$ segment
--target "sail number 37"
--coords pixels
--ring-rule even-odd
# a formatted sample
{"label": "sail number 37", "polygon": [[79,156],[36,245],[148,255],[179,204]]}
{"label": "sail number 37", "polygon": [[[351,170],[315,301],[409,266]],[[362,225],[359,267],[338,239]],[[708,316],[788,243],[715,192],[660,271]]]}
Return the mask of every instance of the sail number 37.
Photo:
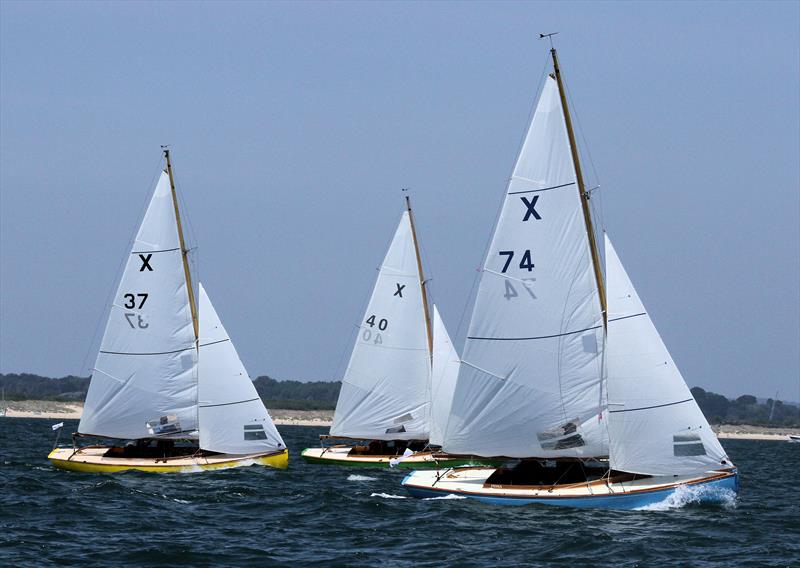
{"label": "sail number 37", "polygon": [[[135,294],[129,293],[122,296],[126,300],[123,306],[127,309],[142,309],[149,296],[149,293],[139,293]],[[149,327],[149,324],[138,314],[129,312],[124,314],[129,325],[134,329],[145,329]]]}

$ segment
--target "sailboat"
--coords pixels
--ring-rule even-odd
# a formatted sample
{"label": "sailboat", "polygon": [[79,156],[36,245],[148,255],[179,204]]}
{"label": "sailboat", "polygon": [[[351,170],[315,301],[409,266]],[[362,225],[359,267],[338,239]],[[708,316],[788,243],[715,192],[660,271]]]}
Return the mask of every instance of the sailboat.
{"label": "sailboat", "polygon": [[5,392],[3,387],[2,392],[2,402],[0,402],[0,417],[5,417],[7,413],[7,407],[5,399]]}
{"label": "sailboat", "polygon": [[301,455],[309,463],[372,467],[438,467],[443,464],[453,465],[475,463],[469,456],[451,456],[438,451],[444,423],[447,417],[458,368],[458,359],[436,306],[432,325],[410,198],[405,196],[405,207],[391,243],[379,271],[369,304],[362,320],[342,385],[329,435],[321,436],[322,447],[304,449]]}
{"label": "sailboat", "polygon": [[[47,456],[57,468],[87,472],[117,472],[131,470],[154,472],[184,472],[227,468],[255,464],[287,468],[289,453],[245,369],[202,284],[199,285],[199,311],[196,305],[168,149],[164,151],[167,166],[160,176],[127,261],[110,313],[93,371],[82,417],[71,447],[57,447]],[[80,437],[106,438],[109,444],[79,446]]]}
{"label": "sailboat", "polygon": [[443,451],[507,457],[503,467],[466,467],[412,472],[401,483],[416,497],[454,494],[502,505],[540,504],[628,509],[660,502],[679,491],[691,491],[693,500],[710,501],[726,499],[738,489],[737,472],[696,403],[632,285],[607,235],[605,241],[605,283],[556,50],[550,49],[555,72],[548,75],[506,191],[503,206],[483,268],[443,441]]}

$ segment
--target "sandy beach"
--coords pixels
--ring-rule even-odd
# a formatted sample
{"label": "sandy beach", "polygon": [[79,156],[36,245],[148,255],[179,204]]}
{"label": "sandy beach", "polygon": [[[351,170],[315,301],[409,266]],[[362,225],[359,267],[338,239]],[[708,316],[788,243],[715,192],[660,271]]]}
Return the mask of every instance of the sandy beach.
{"label": "sandy beach", "polygon": [[[83,403],[68,403],[52,401],[30,400],[26,401],[8,401],[7,418],[38,418],[54,420],[73,419],[80,419],[83,408]],[[789,435],[800,435],[800,428],[770,428],[761,426],[743,425],[715,425],[714,430],[720,439],[775,440],[788,440]],[[276,425],[281,426],[288,425],[330,427],[333,416],[333,410],[298,410],[270,409],[270,413]]]}
{"label": "sandy beach", "polygon": [[[7,418],[38,418],[54,420],[75,419],[80,419],[83,408],[83,403],[66,403],[53,401],[32,400],[7,402]],[[276,425],[322,426],[326,427],[331,425],[333,411],[319,410],[298,410],[270,409],[270,413]]]}

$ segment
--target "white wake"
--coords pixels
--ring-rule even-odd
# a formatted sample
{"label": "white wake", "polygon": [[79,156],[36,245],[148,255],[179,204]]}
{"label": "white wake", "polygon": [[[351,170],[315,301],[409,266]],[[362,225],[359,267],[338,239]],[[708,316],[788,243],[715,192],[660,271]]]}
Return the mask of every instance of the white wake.
{"label": "white wake", "polygon": [[680,485],[662,501],[634,509],[638,511],[662,511],[680,508],[690,505],[702,502],[707,503],[716,503],[728,507],[735,507],[736,503],[736,493],[730,489],[704,486],[692,486]]}

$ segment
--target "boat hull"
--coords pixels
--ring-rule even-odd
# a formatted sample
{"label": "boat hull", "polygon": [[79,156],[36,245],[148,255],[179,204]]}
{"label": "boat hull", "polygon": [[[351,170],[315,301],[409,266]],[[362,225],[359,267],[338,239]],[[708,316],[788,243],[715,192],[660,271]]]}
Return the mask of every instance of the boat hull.
{"label": "boat hull", "polygon": [[700,476],[686,476],[651,478],[619,483],[596,482],[541,488],[514,488],[507,486],[486,486],[485,481],[494,470],[490,468],[466,468],[459,470],[423,471],[414,471],[405,477],[402,484],[411,495],[418,498],[442,497],[449,494],[461,496],[494,505],[514,506],[540,504],[582,508],[622,509],[627,510],[644,508],[662,503],[703,502],[729,502],[738,491],[738,476],[735,470],[714,472]]}
{"label": "boat hull", "polygon": [[[375,468],[390,468],[390,461],[398,456],[389,456],[349,455],[351,446],[333,446],[326,448],[306,448],[301,453],[301,457],[308,463],[352,467]],[[395,467],[407,469],[440,469],[444,467],[454,467],[470,465],[485,465],[488,460],[467,456],[453,456],[439,452],[417,452],[397,463]],[[491,464],[497,466],[502,462],[492,461]]]}
{"label": "boat hull", "polygon": [[108,450],[107,446],[90,446],[75,450],[71,448],[56,448],[47,457],[56,468],[72,471],[98,473],[114,473],[134,470],[155,473],[184,473],[240,467],[252,465],[262,465],[282,469],[288,468],[288,450],[267,454],[236,455],[230,454],[216,454],[212,456],[185,456],[163,459],[107,457],[103,455]]}

